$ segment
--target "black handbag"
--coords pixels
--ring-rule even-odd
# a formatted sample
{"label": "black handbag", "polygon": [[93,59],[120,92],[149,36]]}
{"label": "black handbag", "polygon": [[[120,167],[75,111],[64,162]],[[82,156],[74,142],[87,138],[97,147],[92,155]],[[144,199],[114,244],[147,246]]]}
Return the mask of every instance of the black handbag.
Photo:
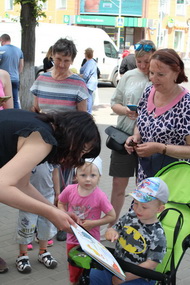
{"label": "black handbag", "polygon": [[111,126],[110,126],[105,129],[105,133],[109,136],[108,137],[106,141],[106,146],[110,149],[116,151],[121,154],[128,154],[124,147],[125,142],[130,135],[120,130],[115,127]]}

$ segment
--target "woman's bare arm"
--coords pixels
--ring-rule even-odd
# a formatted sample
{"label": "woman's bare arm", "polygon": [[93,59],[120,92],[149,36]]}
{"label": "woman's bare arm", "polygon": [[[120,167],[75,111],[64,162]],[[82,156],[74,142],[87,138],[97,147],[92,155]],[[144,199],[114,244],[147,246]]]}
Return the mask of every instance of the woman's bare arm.
{"label": "woman's bare arm", "polygon": [[137,154],[141,157],[147,157],[155,153],[159,153],[162,154],[164,153],[169,156],[179,159],[190,159],[190,136],[189,134],[186,138],[186,145],[177,145],[167,144],[155,142],[149,142],[137,145],[136,149],[135,147]]}
{"label": "woman's bare arm", "polygon": [[0,169],[0,201],[3,203],[15,208],[34,213],[45,217],[51,221],[59,229],[63,229],[66,231],[70,231],[70,224],[74,225],[74,221],[65,213],[59,210],[47,201],[29,182],[30,174],[33,168],[39,163],[48,155],[52,148],[52,146],[44,142],[39,133],[36,132],[31,134],[28,138],[20,138],[18,145],[18,151],[16,155],[5,165]]}
{"label": "woman's bare arm", "polygon": [[87,111],[87,100],[84,100],[78,103],[77,104],[77,110],[80,111]]}

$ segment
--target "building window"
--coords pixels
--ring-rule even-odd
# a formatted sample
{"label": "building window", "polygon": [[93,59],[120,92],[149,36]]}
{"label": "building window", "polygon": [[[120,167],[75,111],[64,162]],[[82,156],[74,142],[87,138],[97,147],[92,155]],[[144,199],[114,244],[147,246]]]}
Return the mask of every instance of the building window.
{"label": "building window", "polygon": [[66,0],[57,0],[56,3],[57,9],[66,9]]}
{"label": "building window", "polygon": [[176,11],[176,15],[180,15],[184,16],[185,15],[185,11],[186,5],[185,4],[185,0],[177,0]]}
{"label": "building window", "polygon": [[160,46],[158,46],[163,48],[167,46],[168,36],[168,30],[166,29],[162,29],[162,31],[160,37]]}
{"label": "building window", "polygon": [[165,14],[163,15],[170,14],[170,0],[161,0],[160,3],[160,13],[161,13]]}
{"label": "building window", "polygon": [[175,31],[174,40],[174,49],[178,52],[184,51],[183,50],[183,39],[184,41],[183,36],[183,31]]}
{"label": "building window", "polygon": [[13,10],[13,1],[15,0],[5,0],[5,9],[8,10]]}

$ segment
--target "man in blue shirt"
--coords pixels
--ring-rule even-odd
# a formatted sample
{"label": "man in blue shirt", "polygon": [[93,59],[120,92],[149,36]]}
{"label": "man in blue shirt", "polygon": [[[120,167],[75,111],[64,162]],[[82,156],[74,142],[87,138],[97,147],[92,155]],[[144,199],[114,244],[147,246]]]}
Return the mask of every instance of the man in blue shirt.
{"label": "man in blue shirt", "polygon": [[0,52],[0,68],[7,71],[10,75],[12,86],[13,97],[14,103],[14,108],[20,108],[19,103],[18,95],[19,85],[19,74],[22,72],[24,64],[23,53],[20,48],[17,47],[13,45],[11,45],[11,39],[9,35],[7,34],[3,34],[0,38],[1,43]]}

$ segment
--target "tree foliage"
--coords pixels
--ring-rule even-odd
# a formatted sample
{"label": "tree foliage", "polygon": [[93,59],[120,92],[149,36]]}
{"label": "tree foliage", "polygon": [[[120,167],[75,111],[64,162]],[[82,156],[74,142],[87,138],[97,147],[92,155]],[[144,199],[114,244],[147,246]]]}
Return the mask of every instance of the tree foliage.
{"label": "tree foliage", "polygon": [[21,6],[25,5],[29,5],[31,7],[31,11],[33,16],[36,20],[36,22],[39,18],[40,17],[46,17],[45,13],[42,10],[43,6],[42,3],[44,3],[48,0],[39,0],[41,1],[37,0],[14,0],[14,4],[21,4]]}
{"label": "tree foliage", "polygon": [[44,3],[48,0],[40,0],[42,1],[34,0],[14,0],[14,4],[21,4],[20,18],[20,22],[22,30],[21,41],[21,48],[23,52],[24,56],[24,69],[20,79],[20,97],[21,105],[23,109],[30,109],[32,104],[32,96],[30,92],[30,88],[33,83],[35,79],[35,69],[34,65],[35,57],[35,29],[37,24],[40,17],[45,17],[45,13],[42,10],[43,6],[42,3]]}

